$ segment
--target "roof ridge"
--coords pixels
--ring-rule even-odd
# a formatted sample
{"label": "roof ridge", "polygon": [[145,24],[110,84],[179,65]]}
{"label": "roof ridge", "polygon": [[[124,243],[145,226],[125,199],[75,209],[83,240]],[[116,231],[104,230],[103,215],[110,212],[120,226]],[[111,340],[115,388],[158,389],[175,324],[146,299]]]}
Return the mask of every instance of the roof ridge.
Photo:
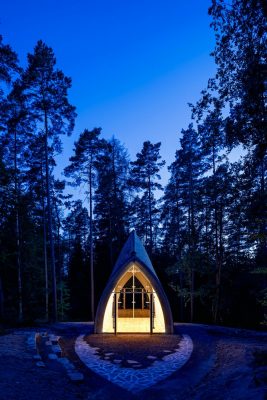
{"label": "roof ridge", "polygon": [[116,272],[119,269],[126,263],[131,261],[138,260],[141,262],[156,275],[156,273],[153,267],[152,263],[144,246],[140,239],[137,235],[135,230],[132,230],[129,236],[121,250],[113,269],[112,274]]}

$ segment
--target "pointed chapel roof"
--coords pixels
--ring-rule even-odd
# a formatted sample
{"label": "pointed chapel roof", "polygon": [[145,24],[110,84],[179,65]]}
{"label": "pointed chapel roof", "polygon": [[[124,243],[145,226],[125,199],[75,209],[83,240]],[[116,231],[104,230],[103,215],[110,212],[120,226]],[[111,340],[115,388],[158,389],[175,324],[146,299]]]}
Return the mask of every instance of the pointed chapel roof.
{"label": "pointed chapel roof", "polygon": [[165,293],[151,262],[149,257],[141,241],[134,230],[130,234],[125,244],[122,249],[105,288],[100,299],[97,310],[95,324],[95,333],[102,333],[103,321],[107,304],[119,278],[123,272],[131,262],[138,262],[140,266],[149,280],[157,294],[163,310],[166,328],[166,333],[173,333],[173,323],[171,311],[169,303]]}
{"label": "pointed chapel roof", "polygon": [[138,261],[145,265],[150,271],[153,275],[157,275],[155,271],[145,248],[141,241],[134,230],[130,234],[120,253],[112,272],[112,275],[116,274],[116,273],[121,267],[134,261]]}

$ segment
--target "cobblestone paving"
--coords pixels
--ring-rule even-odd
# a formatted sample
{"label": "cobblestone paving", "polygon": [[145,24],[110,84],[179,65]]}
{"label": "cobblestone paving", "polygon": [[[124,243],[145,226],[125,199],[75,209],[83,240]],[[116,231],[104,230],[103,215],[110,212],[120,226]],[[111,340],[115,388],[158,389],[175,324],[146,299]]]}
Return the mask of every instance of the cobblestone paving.
{"label": "cobblestone paving", "polygon": [[83,363],[89,368],[109,381],[131,392],[136,393],[141,391],[155,384],[160,381],[165,379],[184,365],[189,359],[193,350],[193,343],[189,335],[183,335],[181,340],[179,342],[179,346],[174,353],[166,355],[160,360],[155,360],[150,367],[141,369],[125,368],[118,364],[114,364],[109,361],[101,359],[97,353],[99,349],[95,347],[92,347],[84,340],[85,336],[81,335],[77,338],[75,345],[75,351]]}

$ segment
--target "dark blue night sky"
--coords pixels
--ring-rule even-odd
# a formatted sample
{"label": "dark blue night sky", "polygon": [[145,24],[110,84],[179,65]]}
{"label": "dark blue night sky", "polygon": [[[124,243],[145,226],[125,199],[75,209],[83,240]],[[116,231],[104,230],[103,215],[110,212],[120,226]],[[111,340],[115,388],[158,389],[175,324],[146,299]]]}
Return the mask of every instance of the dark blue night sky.
{"label": "dark blue night sky", "polygon": [[75,132],[71,138],[64,138],[64,151],[58,160],[60,172],[70,156],[74,141],[85,127],[90,129],[96,126],[101,126],[105,137],[114,135],[126,145],[132,157],[139,151],[144,140],[162,141],[162,154],[169,165],[173,159],[175,150],[179,144],[178,135],[181,129],[186,127],[189,121],[190,113],[187,103],[197,101],[200,92],[215,69],[213,59],[209,56],[214,44],[214,34],[209,26],[210,20],[207,10],[210,4],[210,0],[166,1],[139,0],[135,1],[68,1],[51,1],[17,0],[3,3],[0,21],[2,34],[6,43],[10,43],[18,53],[21,61],[25,66],[26,54],[32,50],[38,39],[42,39],[53,48],[60,68],[74,80],[71,92],[71,101],[77,107],[78,115]]}

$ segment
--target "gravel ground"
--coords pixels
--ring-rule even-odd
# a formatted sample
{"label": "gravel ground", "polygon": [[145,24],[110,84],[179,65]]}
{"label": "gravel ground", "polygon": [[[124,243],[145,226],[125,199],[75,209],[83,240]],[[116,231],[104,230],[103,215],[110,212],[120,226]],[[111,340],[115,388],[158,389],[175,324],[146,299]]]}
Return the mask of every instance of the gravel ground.
{"label": "gravel ground", "polygon": [[143,363],[144,367],[154,361],[146,357],[151,356],[161,357],[167,354],[164,350],[173,352],[179,335],[188,334],[192,338],[194,345],[193,353],[186,365],[165,380],[150,388],[135,395],[107,381],[85,367],[74,352],[74,343],[78,335],[89,331],[88,325],[57,324],[46,328],[52,332],[61,336],[59,342],[63,350],[62,355],[68,357],[73,363],[78,371],[84,373],[84,381],[80,383],[70,381],[63,366],[56,360],[50,360],[47,356],[47,347],[44,342],[45,338],[38,346],[46,367],[37,367],[35,359],[36,350],[27,344],[30,332],[15,331],[7,335],[0,336],[0,400],[72,400],[76,399],[119,400],[153,400],[157,399],[170,400],[262,400],[267,399],[267,334],[261,334],[251,331],[228,329],[188,324],[176,324],[176,335],[156,336],[136,335],[132,339],[129,334],[116,337],[109,335],[109,342],[99,335],[91,335],[86,338],[91,346],[98,347],[103,356],[108,353],[115,353],[108,356],[110,361],[117,357],[132,359]]}
{"label": "gravel ground", "polygon": [[[263,350],[263,346],[258,346],[256,342],[248,343],[244,342],[240,343],[236,340],[230,340],[226,342],[220,340],[217,344],[216,349],[216,362],[214,367],[194,390],[194,398],[199,399],[212,399],[216,396],[216,400],[231,399],[249,399],[254,400],[267,398],[266,386],[267,382],[267,369],[265,366],[265,376],[259,376],[259,370],[255,364],[254,353],[256,349]],[[257,375],[261,380],[257,380]]]}
{"label": "gravel ground", "polygon": [[63,368],[60,364],[54,361],[45,362],[45,367],[37,367],[36,362],[32,357],[37,354],[33,348],[28,348],[27,344],[28,334],[9,334],[4,336],[0,336],[0,400],[53,400],[62,399],[66,400],[81,399],[88,399],[87,393],[83,389],[81,385],[75,385],[69,381]]}

